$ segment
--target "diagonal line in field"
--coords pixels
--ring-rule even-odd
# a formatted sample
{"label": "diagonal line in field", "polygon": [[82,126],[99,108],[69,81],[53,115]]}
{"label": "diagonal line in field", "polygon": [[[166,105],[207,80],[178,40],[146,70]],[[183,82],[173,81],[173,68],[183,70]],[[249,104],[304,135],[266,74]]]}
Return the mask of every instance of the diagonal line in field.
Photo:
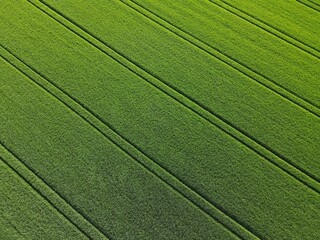
{"label": "diagonal line in field", "polygon": [[320,5],[319,5],[316,3],[312,1],[306,0],[295,0],[301,4],[305,5],[304,6],[308,7],[317,12],[320,13]]}
{"label": "diagonal line in field", "polygon": [[23,71],[12,62],[6,59],[7,61],[38,86],[43,89],[76,114],[94,128],[101,134],[108,139],[111,143],[124,152],[132,159],[142,166],[170,187],[175,191],[212,218],[239,238],[244,239],[258,239],[251,232],[247,232],[245,228],[235,220],[227,214],[223,207],[211,202],[205,197],[184,183],[170,172],[145,153],[137,146],[132,143],[119,133],[108,123],[101,118],[95,113],[76,99],[56,85],[43,75],[27,64],[7,49],[2,46],[6,51],[27,68],[32,71],[32,75],[37,75],[37,78],[33,77],[25,71]]}
{"label": "diagonal line in field", "polygon": [[77,209],[74,206],[58,193],[32,169],[28,166],[0,140],[0,154],[6,152],[9,157],[5,157],[1,155],[0,159],[15,173],[22,179],[36,192],[47,202],[60,214],[90,240],[97,239],[111,239],[111,238],[97,229],[92,222],[88,219]]}
{"label": "diagonal line in field", "polygon": [[[47,15],[69,30],[74,33],[94,47],[114,60],[153,86],[201,117],[208,122],[238,141],[251,150],[269,162],[282,170],[287,174],[304,184],[316,192],[320,193],[319,179],[298,166],[297,166],[288,159],[258,141],[219,115],[213,112],[199,102],[168,83],[162,80],[132,60],[127,58],[97,37],[96,37],[75,22],[56,10],[45,4],[47,3],[42,3],[43,6],[48,8],[47,11],[42,9],[35,3],[42,4],[38,1],[32,2],[29,0],[30,3]],[[65,20],[68,23],[64,23]]]}
{"label": "diagonal line in field", "polygon": [[234,15],[246,21],[267,32],[277,37],[282,40],[306,53],[307,53],[318,59],[320,59],[319,50],[316,49],[300,40],[299,40],[292,36],[262,20],[255,17],[247,12],[246,12],[223,0],[206,0],[217,6],[224,9]]}
{"label": "diagonal line in field", "polygon": [[[199,107],[203,109],[219,119],[232,128],[237,131],[238,134],[243,134],[247,138],[249,138],[245,140],[250,140],[253,142],[250,144],[256,144],[263,148],[267,151],[276,156],[290,165],[313,180],[314,180],[316,185],[318,185],[320,180],[315,176],[296,165],[291,161],[289,159],[270,148],[266,145],[246,132],[242,130],[236,126],[231,122],[219,115],[215,113],[210,109],[201,103],[181,91],[153,74],[147,70],[135,63],[139,67],[145,71],[146,71],[152,76],[168,86],[176,92],[184,96],[194,103]],[[242,140],[235,136],[229,133],[226,133],[233,137],[267,160],[270,161],[283,170],[288,173],[284,168],[278,165],[271,160],[256,149],[254,147],[250,146]],[[151,18],[145,14],[139,11],[135,8],[122,1],[122,3],[146,17],[150,20],[158,24],[174,34],[177,35],[174,31],[168,28],[162,24]],[[178,35],[178,36],[192,44],[194,44],[182,36]],[[194,110],[198,114],[206,119],[202,114]],[[315,189],[313,189],[319,193],[319,186]],[[210,122],[215,125],[217,125],[211,121],[207,119]],[[206,50],[201,49],[205,52]],[[130,61],[130,59],[126,59]]]}
{"label": "diagonal line in field", "polygon": [[[85,40],[93,45],[97,48],[100,49],[100,50],[108,55],[109,54],[105,52],[105,50],[98,48],[100,47],[96,45],[85,38],[83,36],[79,35],[80,34],[76,32],[73,30],[69,28],[71,27],[64,25],[66,24],[62,24],[59,20],[55,19],[57,21],[66,27],[70,30],[78,35]],[[290,175],[291,175],[290,172],[286,172]],[[46,13],[47,14],[50,16],[50,14]],[[111,56],[113,59],[115,58]],[[193,111],[195,110],[190,109]],[[120,64],[124,65],[121,63],[120,63]],[[115,60],[117,61],[116,58]],[[127,66],[126,68],[128,68]],[[315,191],[317,191],[316,189]]]}
{"label": "diagonal line in field", "polygon": [[320,7],[320,3],[318,3],[313,0],[305,0],[315,5]]}
{"label": "diagonal line in field", "polygon": [[170,22],[152,11],[144,7],[140,4],[133,0],[131,1],[127,1],[121,0],[124,4],[138,12],[169,31],[213,57],[222,62],[226,64],[230,67],[271,91],[301,108],[306,111],[316,116],[316,117],[320,117],[320,111],[318,107],[313,103],[307,99],[303,97],[298,95],[286,87],[281,85],[275,81],[263,74],[257,71],[252,68],[229,55],[226,54],[217,48],[210,45],[206,43],[191,33],[186,31]]}

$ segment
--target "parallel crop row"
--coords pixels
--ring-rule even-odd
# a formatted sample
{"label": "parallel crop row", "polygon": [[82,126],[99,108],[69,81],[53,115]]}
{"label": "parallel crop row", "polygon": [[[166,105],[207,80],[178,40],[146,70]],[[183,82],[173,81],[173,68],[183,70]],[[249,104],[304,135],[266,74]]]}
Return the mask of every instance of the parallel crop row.
{"label": "parallel crop row", "polygon": [[[5,194],[0,196],[0,206],[5,230],[0,229],[0,237],[7,232],[13,237],[20,236],[28,238],[55,237],[71,234],[65,238],[117,239],[316,239],[319,233],[320,153],[319,91],[318,42],[312,38],[318,30],[310,24],[310,12],[300,23],[306,23],[306,30],[297,35],[292,26],[301,26],[289,15],[296,11],[300,3],[289,5],[283,2],[276,5],[276,11],[285,13],[281,22],[261,10],[268,1],[256,3],[257,13],[249,14],[251,2],[207,1],[107,1],[103,0],[87,1],[21,0],[6,1],[0,9],[0,170],[0,182]],[[30,218],[43,218],[34,229],[27,224]],[[37,203],[38,208],[30,208],[32,200]],[[10,213],[18,205],[21,211]],[[305,6],[303,12],[314,11]],[[45,222],[53,224],[47,230]],[[10,227],[6,222],[12,222],[15,227]],[[190,21],[192,15],[197,21]]]}
{"label": "parallel crop row", "polygon": [[[32,81],[8,64],[1,61],[1,72],[2,86],[6,87],[6,92],[2,95],[0,107],[1,112],[0,121],[0,129],[2,141],[21,159],[26,166],[34,172],[67,202],[71,204],[83,217],[108,237],[124,239],[141,238],[153,238],[160,237],[165,239],[184,238],[198,239],[210,237],[214,238],[233,239],[234,235],[221,225],[209,217],[169,187],[164,184],[156,177],[145,169],[103,135],[97,131],[89,124],[50,94],[38,86]],[[182,230],[178,232],[173,231],[173,226]],[[21,208],[21,214],[25,211]]]}
{"label": "parallel crop row", "polygon": [[[292,105],[288,100],[276,95],[270,90],[251,80],[226,64],[216,60],[209,55],[199,51],[199,49],[180,39],[176,36],[165,31],[147,18],[143,19],[140,15],[121,3],[112,2],[108,4],[115,9],[122,9],[123,15],[114,10],[114,13],[110,12],[111,7],[97,5],[97,10],[94,6],[92,11],[85,7],[81,8],[81,0],[76,11],[65,3],[61,9],[58,3],[53,4],[56,8],[85,29],[90,29],[90,33],[117,52],[121,54],[135,64],[180,93],[214,113],[253,139],[276,152],[278,156],[282,156],[286,159],[290,159],[291,163],[318,180],[320,168],[316,160],[320,150],[316,145],[320,137],[317,133],[320,127],[318,117],[308,114],[299,107]],[[105,19],[106,25],[97,24],[101,19]],[[311,87],[307,83],[303,85],[316,91],[317,87]],[[107,34],[102,30],[110,29]],[[310,131],[310,124],[314,129]],[[80,16],[87,15],[85,19]],[[313,71],[318,71],[314,66]],[[193,68],[185,68],[186,65]],[[306,140],[311,138],[313,142]]]}
{"label": "parallel crop row", "polygon": [[[24,2],[12,2],[2,9],[0,26],[3,33],[0,43],[43,78],[61,91],[61,97],[56,98],[14,69],[5,70],[5,85],[9,90],[0,106],[12,106],[12,108],[3,108],[1,118],[7,120],[1,127],[1,138],[33,169],[54,186],[55,190],[80,209],[81,213],[106,235],[118,238],[194,238],[234,238],[233,232],[241,237],[241,231],[263,238],[300,238],[307,235],[312,238],[317,235],[317,222],[309,219],[317,219],[318,212],[314,211],[319,195],[266,160],[264,156],[245,146],[217,125],[210,123],[194,109],[204,106],[211,115],[220,116],[225,125],[234,125],[240,135],[241,131],[269,147],[270,151],[277,151],[315,178],[319,175],[316,161],[318,136],[310,130],[309,123],[319,129],[318,118],[249,79],[227,65],[202,52],[192,44],[181,39],[118,1],[98,1],[88,7],[86,1],[77,1],[77,11],[71,3],[47,1],[60,11],[55,13],[47,7],[41,7]],[[152,174],[124,150],[125,144],[167,172],[168,176],[177,179],[192,192],[202,197],[193,201],[189,192],[177,192],[173,184],[164,181],[163,174]],[[117,145],[85,117],[67,107],[71,101],[90,111],[96,124],[126,138],[121,144]],[[208,206],[216,206],[219,210],[210,216],[196,206],[202,198]],[[219,211],[223,212],[232,222],[230,226],[221,221],[217,222]],[[66,102],[62,101],[65,95],[72,97]],[[69,17],[72,22],[62,17],[61,13]],[[283,231],[290,224],[292,231]],[[298,222],[292,216],[299,217]]]}

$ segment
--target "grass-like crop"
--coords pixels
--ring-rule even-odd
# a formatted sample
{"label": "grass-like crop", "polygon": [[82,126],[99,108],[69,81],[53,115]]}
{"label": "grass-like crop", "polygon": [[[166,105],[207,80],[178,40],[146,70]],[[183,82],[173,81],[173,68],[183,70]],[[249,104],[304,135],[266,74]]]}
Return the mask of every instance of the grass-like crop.
{"label": "grass-like crop", "polygon": [[[127,1],[132,8],[143,13],[152,18],[156,15],[165,22],[182,30],[217,51],[225,55],[226,62],[233,66],[238,63],[244,67],[239,69],[253,78],[261,81],[277,92],[277,87],[273,87],[272,82],[288,91],[283,94],[285,98],[292,93],[318,106],[320,105],[319,90],[319,80],[317,76],[319,75],[318,60],[320,56],[318,51],[307,46],[301,41],[296,40],[291,37],[294,33],[288,34],[263,22],[220,1],[203,1],[201,4],[196,1],[188,1],[188,3],[177,1],[160,2],[154,1],[133,1],[137,4]],[[313,27],[313,31],[308,32],[314,33],[308,38],[317,40],[317,32],[320,28]],[[315,25],[320,24],[320,21],[307,19]],[[189,21],[189,15],[193,15],[197,21]],[[285,26],[290,25],[287,23],[280,22]],[[272,7],[278,4],[269,5]]]}
{"label": "grass-like crop", "polygon": [[[233,1],[227,0],[223,0],[223,2],[248,14],[260,21],[261,21],[275,29],[288,35],[301,43],[305,44],[310,48],[316,50],[319,55],[320,47],[320,42],[319,38],[320,30],[320,23],[317,10],[311,7],[318,5],[318,12],[319,10],[319,0],[308,0],[296,1],[292,0],[284,1],[275,1],[277,0],[266,1],[266,0],[257,2],[253,1],[247,1],[245,2],[237,0]],[[310,3],[311,9],[300,4],[303,3]]]}
{"label": "grass-like crop", "polygon": [[133,158],[114,144],[80,117],[25,76],[8,64],[1,61],[2,76],[1,121],[1,133],[3,144],[9,147],[28,167],[32,171],[47,183],[64,198],[67,203],[84,216],[84,218],[106,235],[110,235],[122,239],[130,239],[133,235],[137,238],[182,238],[200,239],[209,237],[214,238],[230,238],[234,235],[228,230],[208,216],[180,194],[144,168]]}
{"label": "grass-like crop", "polygon": [[0,197],[0,222],[1,226],[0,231],[0,239],[57,239],[61,238],[66,239],[89,239],[84,235],[74,226],[69,222],[58,212],[51,206],[36,192],[12,169],[6,165],[2,159],[0,159],[0,184],[1,188]]}
{"label": "grass-like crop", "polygon": [[[0,136],[2,165],[9,166],[31,187],[33,196],[48,213],[47,218],[55,224],[68,223],[58,231],[76,238],[77,234],[94,239],[315,239],[319,236],[320,174],[320,141],[318,60],[313,51],[297,47],[294,43],[281,38],[278,32],[270,32],[208,1],[134,1],[88,1],[33,1],[6,1],[0,9],[0,68]],[[12,221],[23,231],[28,216],[15,215]],[[42,232],[27,230],[21,235],[27,238],[46,237]],[[33,214],[42,215],[42,209],[35,209]],[[6,222],[6,230],[16,234]],[[28,205],[23,205],[21,212],[28,211]],[[9,204],[1,197],[4,206]],[[9,180],[4,179],[7,185],[11,186]],[[51,235],[51,227],[45,233]],[[8,186],[7,192],[13,196]]]}
{"label": "grass-like crop", "polygon": [[[290,160],[296,166],[314,177],[319,176],[320,162],[316,160],[320,154],[318,147],[320,126],[318,117],[286,99],[222,62],[216,59],[187,42],[121,3],[112,2],[106,5],[103,1],[99,1],[90,8],[80,0],[77,8],[73,8],[68,2],[53,2],[55,7],[67,14],[71,19],[90,31],[96,37],[124,55],[128,60],[133,59],[136,64],[150,73],[160,81],[164,82],[225,121],[231,124],[240,131],[256,141],[263,143],[265,148],[272,148],[279,157]],[[308,74],[304,79],[312,79],[312,85],[304,84],[307,89],[311,89],[318,98],[319,86],[317,76],[320,76],[318,65],[311,61],[304,61],[301,73],[296,73],[295,70],[289,71],[291,78],[301,82],[300,78],[294,78],[293,75]],[[283,48],[283,52],[288,52],[288,44],[274,37]],[[306,72],[308,62],[310,62],[311,73]],[[295,54],[296,60],[301,55]],[[103,29],[110,29],[106,33]],[[281,77],[281,73],[274,73]],[[294,52],[297,48],[291,47]],[[192,66],[186,69],[185,65]],[[288,77],[287,82],[292,82]],[[98,24],[102,19],[106,20]],[[296,64],[294,68],[300,68]],[[284,67],[288,71],[290,67]],[[276,66],[281,66],[279,62]]]}

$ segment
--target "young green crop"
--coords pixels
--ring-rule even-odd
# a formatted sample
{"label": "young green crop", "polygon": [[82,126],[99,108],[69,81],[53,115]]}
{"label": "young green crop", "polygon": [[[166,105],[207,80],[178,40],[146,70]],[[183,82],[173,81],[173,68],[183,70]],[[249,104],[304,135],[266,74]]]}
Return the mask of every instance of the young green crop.
{"label": "young green crop", "polygon": [[[317,237],[319,226],[319,194],[232,137],[199,115],[193,110],[200,108],[194,102],[191,108],[176,91],[186,92],[190,98],[206,106],[209,110],[221,115],[232,124],[248,132],[263,143],[280,152],[296,164],[319,177],[318,147],[319,137],[315,132],[320,128],[318,119],[210,56],[117,1],[90,1],[77,1],[71,2],[48,1],[78,23],[149,72],[145,73],[135,65],[117,60],[116,54],[101,42],[95,47],[76,29],[71,28],[71,23],[65,20],[74,33],[47,14],[36,7],[24,1],[18,2],[7,1],[0,11],[1,44],[44,77],[43,81],[50,81],[83,106],[93,112],[101,123],[107,125],[124,138],[127,144],[163,169],[192,192],[196,192],[205,199],[207,208],[213,205],[234,220],[233,225],[241,225],[254,235],[267,239],[313,239]],[[236,237],[197,207],[198,201],[192,203],[161,180],[163,176],[154,169],[155,175],[150,173],[100,132],[76,113],[8,65],[3,63],[1,75],[2,87],[0,110],[0,135],[2,140],[70,202],[102,230],[115,238],[126,239],[224,239]],[[150,73],[171,84],[172,88],[164,87],[166,91],[149,83]],[[141,72],[145,78],[137,76],[137,72]]]}
{"label": "young green crop", "polygon": [[[1,60],[0,64],[1,68],[0,129],[1,140],[31,169],[44,180],[71,205],[103,233],[108,237],[119,239],[154,239],[158,238],[171,239],[236,239],[235,235],[222,225],[210,217],[204,212],[139,164],[136,160],[128,155],[69,108],[7,63]],[[25,220],[17,217],[14,223],[20,228],[27,228]],[[30,205],[20,209],[17,214],[28,216]],[[25,231],[35,232],[41,228],[45,228],[48,223],[44,222],[42,226],[33,226],[33,229],[25,229]],[[13,190],[5,187],[3,194],[14,194]],[[3,208],[13,207],[4,201]],[[49,220],[56,211],[52,213],[47,213]],[[52,236],[53,239],[60,232],[56,231]],[[74,234],[70,232],[70,240]],[[21,207],[18,201],[16,207]],[[10,185],[10,180],[5,182]],[[44,235],[41,239],[47,239]]]}
{"label": "young green crop", "polygon": [[[259,1],[245,1],[245,2],[238,0],[223,0],[223,1],[240,10],[249,14],[257,19],[266,23],[276,29],[284,33],[313,48],[319,52],[320,50],[320,41],[319,37],[320,31],[320,25],[319,14],[314,10],[303,5],[297,1],[292,0],[288,1],[267,0]],[[319,0],[305,0],[311,2],[315,3]]]}
{"label": "young green crop", "polygon": [[0,238],[5,240],[16,239],[67,239],[82,240],[89,239],[85,236],[74,226],[51,206],[20,177],[4,163],[3,159],[0,158],[0,225]]}
{"label": "young green crop", "polygon": [[[112,1],[107,4],[103,1],[97,1],[90,9],[84,1],[79,1],[77,8],[73,8],[68,2],[46,1],[57,8],[86,29],[129,59],[175,89],[226,121],[250,137],[275,153],[281,158],[290,162],[297,167],[319,181],[320,171],[320,163],[318,159],[320,152],[318,145],[320,141],[320,125],[319,118],[311,114],[265,87],[204,52],[143,16],[122,3]],[[304,86],[317,92],[318,87],[316,78],[319,71],[312,62],[310,66],[313,70],[312,74],[305,79],[313,79],[311,87],[306,82]],[[276,38],[278,47],[284,47],[288,56],[294,54],[295,58],[299,58],[295,48],[290,48],[293,52],[288,52],[287,44]],[[291,75],[301,74],[292,70]],[[306,74],[306,70],[301,70]],[[298,66],[294,68],[302,68]]]}
{"label": "young green crop", "polygon": [[[268,26],[266,28],[260,27],[258,19],[251,18],[246,18],[246,15],[225,4],[220,1],[204,1],[200,3],[197,1],[161,1],[163,2],[143,0],[145,1],[135,1],[141,6],[161,17],[168,22],[190,34],[201,41],[224,54],[235,61],[247,68],[245,72],[251,76],[256,77],[254,73],[258,74],[268,82],[273,82],[299,97],[308,101],[319,107],[320,106],[319,87],[320,82],[318,76],[320,75],[318,59],[299,47],[304,44],[288,42],[287,38],[291,35],[278,35],[273,33],[277,30]],[[316,33],[311,34],[310,39],[318,39]],[[190,22],[190,16],[193,16],[196,20]],[[137,10],[141,11],[144,9],[138,7]],[[314,51],[320,57],[320,52]],[[137,6],[131,3],[130,6]],[[281,4],[273,4],[273,6]],[[294,44],[298,44],[297,48]]]}

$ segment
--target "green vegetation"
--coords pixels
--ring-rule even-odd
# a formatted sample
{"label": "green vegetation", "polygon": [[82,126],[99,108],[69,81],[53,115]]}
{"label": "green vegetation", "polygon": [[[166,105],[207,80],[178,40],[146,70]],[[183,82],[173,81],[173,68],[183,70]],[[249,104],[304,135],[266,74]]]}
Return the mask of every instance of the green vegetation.
{"label": "green vegetation", "polygon": [[[195,206],[142,167],[87,123],[59,102],[11,67],[2,61],[1,66],[1,79],[4,87],[1,96],[1,131],[5,144],[13,149],[18,149],[19,155],[26,165],[54,188],[73,208],[78,209],[94,225],[106,235],[111,235],[121,239],[129,239],[133,236],[140,238],[154,237],[169,238],[182,238],[201,239],[209,236],[213,238],[218,236],[226,239],[230,238],[231,233],[209,217]],[[14,148],[9,144],[14,143]]]}
{"label": "green vegetation", "polygon": [[[318,12],[302,5],[297,1],[292,0],[286,1],[275,1],[277,0],[266,1],[266,0],[257,2],[253,1],[246,1],[245,3],[239,0],[223,0],[222,2],[226,3],[240,10],[249,14],[259,21],[262,21],[277,30],[284,33],[288,36],[311,48],[313,48],[319,57],[320,45],[320,41],[319,37],[320,31],[320,22],[318,19]],[[302,2],[315,5],[320,4],[319,0],[302,0]]]}
{"label": "green vegetation", "polygon": [[1,225],[0,232],[0,239],[57,239],[61,238],[66,239],[88,239],[76,227],[72,225],[59,213],[51,206],[38,194],[21,178],[0,159],[0,183],[1,187],[0,198],[0,221]]}
{"label": "green vegetation", "polygon": [[[293,40],[288,39],[288,35],[285,35],[271,27],[248,15],[241,12],[220,1],[203,1],[202,5],[195,1],[188,1],[188,4],[183,1],[168,1],[160,2],[143,0],[145,1],[136,1],[141,7],[131,3],[130,5],[142,12],[144,7],[175,26],[191,34],[213,48],[217,49],[230,58],[248,68],[243,71],[251,77],[264,79],[264,82],[274,82],[279,85],[312,103],[319,106],[320,102],[319,91],[319,78],[317,77],[320,73],[318,66],[319,52],[311,49],[309,54],[302,49],[305,45]],[[312,28],[309,32],[313,34],[308,38],[318,40],[316,36],[320,34],[320,21],[307,21],[312,22]],[[191,14],[198,20],[196,21],[188,21]],[[280,4],[269,5],[273,9]],[[286,22],[281,22],[285,26],[291,26]],[[261,33],[267,33],[262,38]],[[229,64],[234,65],[229,59]],[[306,82],[303,86],[300,82]],[[298,66],[305,66],[302,68]]]}
{"label": "green vegetation", "polygon": [[[99,1],[90,7],[80,1],[75,9],[66,1],[53,1],[58,10],[63,12],[73,20],[88,29],[95,35],[121,53],[156,76],[207,108],[212,112],[234,125],[252,138],[263,143],[268,148],[272,148],[278,155],[290,160],[297,166],[315,177],[320,175],[320,161],[316,161],[320,153],[320,149],[317,144],[320,140],[320,131],[319,118],[308,113],[303,109],[289,102],[275,93],[207,54],[202,52],[198,48],[183,40],[121,3],[117,2],[111,2],[107,4],[103,1]],[[309,60],[312,71],[304,78],[313,80],[313,86],[305,85],[314,92],[314,96],[320,91],[317,76],[320,76],[318,65]],[[291,74],[301,74],[291,70]],[[281,42],[287,49],[287,43]],[[100,24],[101,19],[107,19]],[[296,48],[292,47],[292,51],[296,51]],[[286,48],[282,51],[288,53]],[[102,30],[108,28],[108,32]],[[186,69],[186,65],[191,67]]]}
{"label": "green vegetation", "polygon": [[[1,180],[4,184],[4,193],[0,198],[4,218],[0,220],[5,226],[0,235],[27,238],[78,239],[82,238],[102,239],[318,239],[320,226],[320,124],[319,43],[313,38],[317,35],[319,21],[314,20],[315,10],[304,9],[301,23],[295,20],[297,8],[306,7],[297,2],[292,3],[280,21],[264,12],[264,3],[255,4],[255,16],[247,15],[251,3],[242,4],[236,0],[232,6],[223,1],[111,1],[99,0],[53,1],[5,1],[0,9],[0,146]],[[289,23],[306,25],[305,29],[297,34]],[[275,3],[277,11],[282,12],[286,3]],[[40,221],[31,228],[28,218]],[[19,206],[20,211],[13,211],[13,206]],[[30,204],[36,202],[36,209]]]}

